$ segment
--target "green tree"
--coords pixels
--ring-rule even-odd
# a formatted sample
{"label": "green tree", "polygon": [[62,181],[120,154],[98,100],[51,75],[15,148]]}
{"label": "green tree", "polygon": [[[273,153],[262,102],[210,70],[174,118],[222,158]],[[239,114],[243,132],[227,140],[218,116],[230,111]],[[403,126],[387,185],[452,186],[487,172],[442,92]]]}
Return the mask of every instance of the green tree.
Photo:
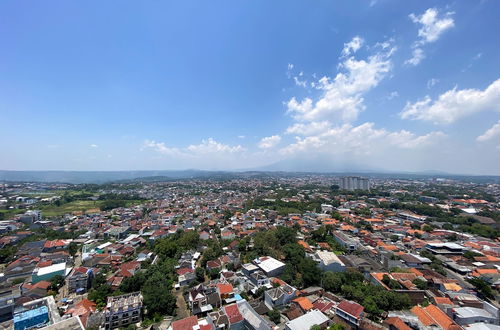
{"label": "green tree", "polygon": [[362,304],[364,307],[366,312],[375,316],[379,316],[381,314],[381,310],[379,308],[377,304],[372,296],[368,296],[363,300],[363,304]]}
{"label": "green tree", "polygon": [[448,230],[452,230],[453,229],[453,225],[449,223],[445,223],[442,225],[442,229]]}
{"label": "green tree", "polygon": [[264,287],[260,287],[256,292],[255,296],[259,298],[262,297],[263,297],[264,294],[267,289]]}
{"label": "green tree", "polygon": [[268,315],[271,321],[275,323],[275,324],[279,324],[281,319],[281,315],[279,311],[275,309],[271,309],[273,310],[269,310]]}
{"label": "green tree", "polygon": [[423,231],[427,232],[431,232],[433,231],[433,227],[429,225],[425,224],[422,229]]}
{"label": "green tree", "polygon": [[296,241],[296,232],[294,229],[287,227],[280,226],[278,227],[277,227],[275,235],[280,245],[283,246],[290,243],[295,243]]}
{"label": "green tree", "polygon": [[195,270],[196,280],[201,283],[203,283],[205,280],[205,272],[203,268],[199,267],[198,266]]}
{"label": "green tree", "polygon": [[322,285],[325,290],[330,291],[336,293],[340,292],[343,284],[342,275],[339,275],[342,273],[326,272],[323,275],[322,281]]}
{"label": "green tree", "polygon": [[102,285],[105,284],[106,284],[107,281],[105,275],[103,274],[105,270],[101,270],[100,272],[95,275],[92,281],[92,287],[97,288]]}
{"label": "green tree", "polygon": [[58,289],[63,285],[64,281],[64,277],[61,276],[61,275],[57,275],[53,277],[52,277],[50,281],[50,289],[53,291],[58,292]]}
{"label": "green tree", "polygon": [[421,280],[423,279],[415,278],[417,279],[413,280],[413,284],[420,290],[427,290],[428,286],[428,285],[427,281]]}
{"label": "green tree", "polygon": [[171,292],[172,286],[170,281],[166,279],[164,275],[160,272],[155,272],[148,278],[143,287],[142,292],[145,305],[147,309],[148,315],[160,314],[161,315],[174,315],[176,304],[176,299]]}
{"label": "green tree", "polygon": [[305,286],[316,285],[320,283],[321,275],[321,271],[318,267],[317,263],[313,260],[309,258],[303,258],[299,263],[297,267],[299,272],[302,274],[303,281]]}
{"label": "green tree", "polygon": [[214,268],[209,270],[209,275],[210,279],[213,279],[211,280],[218,278],[220,273],[220,269],[218,268]]}
{"label": "green tree", "polygon": [[481,279],[477,278],[471,278],[473,279],[468,279],[468,282],[475,286],[476,290],[482,295],[486,298],[491,299],[495,298],[494,297],[493,291],[489,284],[485,281]]}
{"label": "green tree", "polygon": [[125,207],[126,205],[126,201],[124,200],[106,200],[102,202],[100,206],[101,211],[108,211],[116,208]]}
{"label": "green tree", "polygon": [[8,246],[1,249],[0,250],[0,263],[6,263],[10,262],[17,251],[17,249],[13,246]]}
{"label": "green tree", "polygon": [[102,284],[96,288],[91,289],[88,295],[88,299],[96,303],[96,308],[101,309],[105,306],[106,306],[108,296],[110,296],[112,292],[111,288],[110,286],[106,284]]}
{"label": "green tree", "polygon": [[470,251],[467,251],[462,255],[466,258],[470,260],[474,260],[474,258],[478,256],[482,256],[482,254],[472,251],[468,250]]}
{"label": "green tree", "polygon": [[178,243],[182,247],[186,249],[194,249],[198,246],[199,240],[199,233],[196,231],[192,230],[190,231],[184,232],[182,233]]}
{"label": "green tree", "polygon": [[124,293],[129,293],[133,292],[140,291],[146,281],[146,274],[143,272],[139,272],[130,277],[124,278],[123,282],[120,285],[119,290]]}
{"label": "green tree", "polygon": [[79,247],[77,243],[73,242],[71,242],[68,247],[69,252],[72,257],[74,257],[77,253],[79,249]]}
{"label": "green tree", "polygon": [[290,243],[283,246],[283,252],[285,256],[285,260],[293,265],[297,265],[305,256],[305,252],[304,248],[300,245],[296,243]]}
{"label": "green tree", "polygon": [[165,239],[160,239],[158,243],[157,244],[156,243],[154,248],[155,252],[163,257],[169,258],[173,258],[176,256],[178,249],[178,244],[170,239],[168,238],[163,238]]}

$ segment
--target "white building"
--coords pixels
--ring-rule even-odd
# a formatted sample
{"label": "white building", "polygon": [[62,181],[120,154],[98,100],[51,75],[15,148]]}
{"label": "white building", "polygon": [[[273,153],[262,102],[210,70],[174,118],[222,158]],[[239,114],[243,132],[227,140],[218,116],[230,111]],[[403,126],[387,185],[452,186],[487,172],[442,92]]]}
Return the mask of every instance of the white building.
{"label": "white building", "polygon": [[258,266],[268,277],[275,277],[280,275],[284,272],[285,265],[284,263],[273,258],[268,256],[264,257],[261,257],[254,260],[254,264]]}
{"label": "white building", "polygon": [[368,179],[366,178],[359,177],[355,176],[346,176],[348,177],[343,177],[340,179],[340,183],[339,185],[342,190],[351,190],[349,191],[358,190],[370,190],[370,183]]}
{"label": "white building", "polygon": [[285,324],[285,330],[297,330],[310,329],[312,326],[317,325],[321,326],[322,328],[326,328],[330,321],[330,319],[326,316],[319,310],[313,310],[297,318],[290,321]]}
{"label": "white building", "polygon": [[341,272],[345,271],[345,265],[338,257],[335,253],[329,251],[325,251],[317,251],[312,255],[312,259],[318,263],[319,268],[325,271]]}

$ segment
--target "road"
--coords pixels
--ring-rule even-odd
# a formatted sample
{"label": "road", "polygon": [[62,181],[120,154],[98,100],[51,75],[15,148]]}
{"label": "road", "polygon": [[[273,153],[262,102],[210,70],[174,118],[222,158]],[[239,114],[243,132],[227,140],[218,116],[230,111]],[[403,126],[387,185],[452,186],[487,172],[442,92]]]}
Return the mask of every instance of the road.
{"label": "road", "polygon": [[[55,296],[56,301],[60,302],[63,298],[73,298],[75,303],[79,301],[83,298],[83,296],[74,294],[70,295],[68,291],[66,284],[66,280],[59,290],[59,293]],[[75,256],[74,259],[74,268],[80,267],[82,263],[81,254],[79,251]]]}
{"label": "road", "polygon": [[188,309],[184,298],[182,294],[182,289],[176,290],[174,288],[173,293],[176,297],[177,313],[175,319],[182,319],[190,316],[190,313]]}

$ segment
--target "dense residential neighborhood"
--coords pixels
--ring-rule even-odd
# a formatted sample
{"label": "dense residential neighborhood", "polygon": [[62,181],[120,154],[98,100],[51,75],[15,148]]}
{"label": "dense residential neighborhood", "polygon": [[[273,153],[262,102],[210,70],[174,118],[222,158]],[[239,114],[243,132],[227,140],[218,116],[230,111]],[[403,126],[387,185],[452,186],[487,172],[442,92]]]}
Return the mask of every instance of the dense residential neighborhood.
{"label": "dense residential neighborhood", "polygon": [[500,0],[292,0],[142,1],[132,0],[40,1],[0,0],[0,330],[500,330]]}
{"label": "dense residential neighborhood", "polygon": [[179,330],[206,329],[445,329],[500,329],[500,184],[494,181],[460,178],[375,176],[368,178],[320,174],[290,174],[248,173],[236,176],[88,184],[5,182],[0,184],[0,263],[0,314],[1,327],[7,329],[87,329],[146,328]]}

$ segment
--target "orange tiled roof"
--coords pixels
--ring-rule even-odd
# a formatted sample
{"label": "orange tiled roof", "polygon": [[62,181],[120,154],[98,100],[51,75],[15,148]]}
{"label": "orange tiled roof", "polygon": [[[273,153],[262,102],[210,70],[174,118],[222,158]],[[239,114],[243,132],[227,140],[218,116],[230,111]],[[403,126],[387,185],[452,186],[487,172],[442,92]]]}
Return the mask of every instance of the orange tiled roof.
{"label": "orange tiled roof", "polygon": [[445,330],[457,330],[462,328],[457,324],[435,305],[428,305],[427,307],[423,308],[419,306],[414,306],[411,310],[419,319],[425,326],[436,325],[440,326]]}
{"label": "orange tiled roof", "polygon": [[383,219],[375,218],[367,218],[369,219],[364,219],[364,221],[371,223],[383,223],[384,221]]}
{"label": "orange tiled roof", "polygon": [[302,240],[299,240],[298,243],[300,245],[303,247],[304,247],[304,249],[308,250],[312,249],[311,248],[308,243]]}
{"label": "orange tiled roof", "polygon": [[233,288],[231,284],[227,283],[219,283],[218,282],[217,287],[219,290],[220,294],[228,294],[233,292]]}
{"label": "orange tiled roof", "polygon": [[478,277],[485,274],[497,274],[500,272],[496,269],[479,269],[479,268],[474,271],[473,271],[471,275],[475,277]]}
{"label": "orange tiled roof", "polygon": [[440,304],[453,305],[453,302],[447,297],[433,297],[434,301],[436,304]]}
{"label": "orange tiled roof", "polygon": [[331,250],[331,248],[329,244],[324,242],[321,242],[317,244],[323,249],[327,250]]}
{"label": "orange tiled roof", "polygon": [[478,256],[474,258],[475,261],[486,262],[500,262],[500,258],[490,255],[486,255],[482,256]]}
{"label": "orange tiled roof", "polygon": [[305,311],[307,311],[313,309],[314,307],[310,300],[308,298],[304,297],[299,297],[293,300],[293,301],[299,304],[300,307]]}
{"label": "orange tiled roof", "polygon": [[396,329],[399,330],[412,330],[401,318],[397,317],[389,317],[383,322],[386,324],[390,325]]}
{"label": "orange tiled roof", "polygon": [[443,283],[443,285],[447,291],[453,291],[457,292],[462,290],[462,287],[459,285],[455,283]]}
{"label": "orange tiled roof", "polygon": [[355,229],[356,228],[350,225],[341,225],[340,228],[343,231],[354,231]]}

